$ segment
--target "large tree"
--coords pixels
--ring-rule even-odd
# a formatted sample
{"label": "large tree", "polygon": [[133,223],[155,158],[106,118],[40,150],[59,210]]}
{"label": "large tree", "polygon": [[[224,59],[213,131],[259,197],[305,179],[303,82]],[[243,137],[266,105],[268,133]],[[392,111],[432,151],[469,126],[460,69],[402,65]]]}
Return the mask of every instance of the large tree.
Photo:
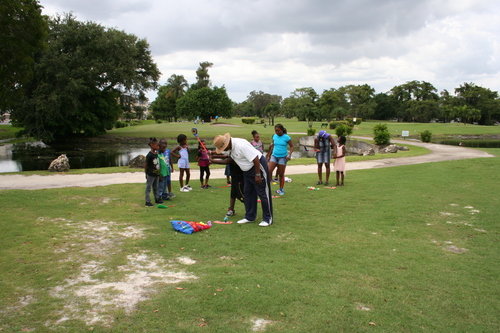
{"label": "large tree", "polygon": [[459,102],[463,105],[467,106],[471,109],[475,109],[480,110],[481,115],[479,121],[480,124],[487,125],[492,125],[494,120],[500,120],[500,102],[498,92],[490,90],[490,89],[475,85],[474,83],[465,83],[454,90]]}
{"label": "large tree", "polygon": [[214,88],[205,87],[200,89],[190,90],[181,98],[176,102],[176,111],[178,117],[186,118],[191,120],[199,117],[207,121],[211,118],[215,118],[216,116],[223,117],[231,117],[233,114],[233,103],[228,96],[224,86],[219,88],[215,86]]}
{"label": "large tree", "polygon": [[258,117],[263,117],[267,116],[264,111],[267,106],[271,104],[275,104],[280,105],[282,100],[282,97],[278,95],[272,95],[268,93],[264,93],[263,91],[257,91],[253,90],[247,97],[247,101],[253,104],[255,113]]}
{"label": "large tree", "polygon": [[177,100],[184,96],[188,87],[188,83],[183,75],[179,75],[173,74],[167,81],[166,85],[160,87],[158,94],[156,98],[153,102],[151,106],[152,112],[155,119],[162,119],[171,121],[172,119],[177,120],[176,104]]}
{"label": "large tree", "polygon": [[63,17],[57,17],[50,21],[50,32],[48,36],[48,47],[35,62],[33,78],[26,87],[26,95],[13,110],[12,117],[14,125],[24,127],[22,134],[46,141],[52,141],[71,136],[93,136],[105,133],[106,129],[111,129],[122,112],[119,102],[125,96],[132,96],[140,100],[144,98],[144,92],[156,87],[160,72],[151,57],[147,41],[119,30],[107,28],[92,22],[79,22],[70,14]]}
{"label": "large tree", "polygon": [[33,73],[32,69],[35,54],[40,52],[45,46],[48,29],[48,25],[47,20],[41,15],[41,7],[37,0],[2,0],[0,3],[0,43],[1,47],[0,56],[0,110],[6,111],[11,109],[13,103],[21,98],[25,84],[31,80]]}

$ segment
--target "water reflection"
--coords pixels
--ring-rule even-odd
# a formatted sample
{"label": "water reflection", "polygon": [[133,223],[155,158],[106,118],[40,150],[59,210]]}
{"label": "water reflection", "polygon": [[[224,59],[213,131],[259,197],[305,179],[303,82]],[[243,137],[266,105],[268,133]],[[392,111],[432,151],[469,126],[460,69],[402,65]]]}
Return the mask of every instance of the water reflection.
{"label": "water reflection", "polygon": [[[150,149],[141,144],[94,144],[74,146],[56,145],[52,146],[48,146],[41,142],[28,142],[30,143],[6,144],[0,147],[0,172],[34,171],[35,170],[47,170],[52,161],[62,154],[66,154],[69,160],[71,169],[94,168],[120,166],[127,166],[132,159],[139,155],[146,155]],[[292,158],[307,157],[315,157],[314,152],[306,152],[303,147],[299,146],[292,154]],[[190,151],[189,160],[193,163],[196,163],[198,145],[189,145]],[[207,144],[207,148],[213,150],[213,146]],[[176,145],[167,147],[172,150]],[[174,157],[174,164],[178,160]],[[191,167],[197,167],[195,164]]]}

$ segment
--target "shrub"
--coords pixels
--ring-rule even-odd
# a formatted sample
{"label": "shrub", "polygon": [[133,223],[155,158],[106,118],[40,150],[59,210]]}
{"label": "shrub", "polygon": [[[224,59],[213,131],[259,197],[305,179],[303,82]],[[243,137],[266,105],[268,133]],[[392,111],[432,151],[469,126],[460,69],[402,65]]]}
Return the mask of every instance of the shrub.
{"label": "shrub", "polygon": [[335,129],[340,125],[344,125],[350,127],[352,127],[348,121],[342,120],[344,121],[334,121],[329,123],[329,128],[331,129]]}
{"label": "shrub", "polygon": [[386,124],[378,124],[373,127],[375,144],[379,145],[383,145],[390,144],[390,134]]}
{"label": "shrub", "polygon": [[432,133],[428,130],[424,130],[426,131],[420,132],[420,137],[422,142],[431,142],[432,138]]}
{"label": "shrub", "polygon": [[312,128],[307,128],[307,135],[310,136],[314,136],[316,132],[316,129]]}
{"label": "shrub", "polygon": [[126,127],[129,125],[127,124],[129,123],[125,122],[118,120],[118,122],[117,120],[115,124],[115,128],[118,128],[116,129]]}
{"label": "shrub", "polygon": [[242,122],[245,124],[254,124],[255,122],[255,118],[242,118]]}
{"label": "shrub", "polygon": [[351,135],[353,130],[352,127],[349,126],[345,124],[337,124],[336,129],[335,127],[335,132],[337,136],[346,136]]}
{"label": "shrub", "polygon": [[353,119],[354,118],[345,118],[346,121],[348,121],[350,126],[358,125],[362,123],[362,118],[360,118],[356,117],[356,121],[354,124]]}

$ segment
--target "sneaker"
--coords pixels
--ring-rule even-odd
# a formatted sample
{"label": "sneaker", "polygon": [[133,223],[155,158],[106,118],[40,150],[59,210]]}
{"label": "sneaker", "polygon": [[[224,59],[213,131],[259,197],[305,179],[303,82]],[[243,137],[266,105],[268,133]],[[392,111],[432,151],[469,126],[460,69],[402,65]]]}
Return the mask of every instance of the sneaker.
{"label": "sneaker", "polygon": [[324,184],[325,186],[329,186],[329,182],[325,182]]}
{"label": "sneaker", "polygon": [[231,217],[229,216],[234,216],[235,214],[235,210],[229,208],[227,214],[226,212],[226,216]]}
{"label": "sneaker", "polygon": [[254,221],[247,220],[245,217],[244,219],[237,221],[238,224],[253,223]]}
{"label": "sneaker", "polygon": [[264,227],[266,227],[272,224],[268,223],[270,222],[263,221],[259,223],[259,226]]}
{"label": "sneaker", "polygon": [[171,200],[169,196],[165,196],[161,198],[163,199],[162,200],[166,201],[170,201]]}
{"label": "sneaker", "polygon": [[153,207],[154,205],[150,202],[146,202],[145,206],[148,207]]}
{"label": "sneaker", "polygon": [[192,189],[189,185],[185,185],[185,186],[190,192]]}
{"label": "sneaker", "polygon": [[282,189],[280,190],[276,190],[276,193],[280,195],[284,195],[284,190]]}
{"label": "sneaker", "polygon": [[155,203],[159,204],[163,204],[164,203],[163,200],[159,199],[155,200]]}
{"label": "sneaker", "polygon": [[322,185],[323,184],[322,181],[319,181],[315,184],[318,185]]}
{"label": "sneaker", "polygon": [[273,179],[273,182],[278,182],[279,180],[279,178],[277,177]]}
{"label": "sneaker", "polygon": [[176,197],[176,196],[173,192],[169,192],[169,197],[172,198]]}
{"label": "sneaker", "polygon": [[181,188],[180,191],[181,192],[189,192],[190,190],[185,186]]}

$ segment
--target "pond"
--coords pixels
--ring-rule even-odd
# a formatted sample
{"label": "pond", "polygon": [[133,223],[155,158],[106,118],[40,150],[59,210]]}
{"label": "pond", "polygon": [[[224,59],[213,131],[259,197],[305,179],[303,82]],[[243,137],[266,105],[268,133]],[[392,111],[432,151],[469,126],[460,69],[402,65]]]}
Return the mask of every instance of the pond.
{"label": "pond", "polygon": [[443,140],[435,142],[434,143],[449,145],[460,146],[475,148],[500,148],[500,140],[477,140],[469,139],[471,140],[446,139],[448,140]]}
{"label": "pond", "polygon": [[[146,155],[150,149],[142,144],[93,144],[73,146],[67,146],[63,145],[51,146],[46,145],[42,142],[30,142],[32,143],[6,144],[0,147],[0,173],[24,171],[47,170],[52,161],[62,154],[66,154],[69,160],[71,169],[95,168],[121,166],[128,166],[130,160],[139,155]],[[306,152],[302,146],[301,148],[293,153],[292,158],[305,157],[314,157],[314,152]],[[191,145],[189,158],[191,162],[196,162],[198,145]],[[175,145],[169,145],[169,149],[175,148]],[[213,146],[207,145],[207,148],[213,150]],[[176,163],[176,157],[173,162]],[[197,167],[195,164],[191,167]]]}

